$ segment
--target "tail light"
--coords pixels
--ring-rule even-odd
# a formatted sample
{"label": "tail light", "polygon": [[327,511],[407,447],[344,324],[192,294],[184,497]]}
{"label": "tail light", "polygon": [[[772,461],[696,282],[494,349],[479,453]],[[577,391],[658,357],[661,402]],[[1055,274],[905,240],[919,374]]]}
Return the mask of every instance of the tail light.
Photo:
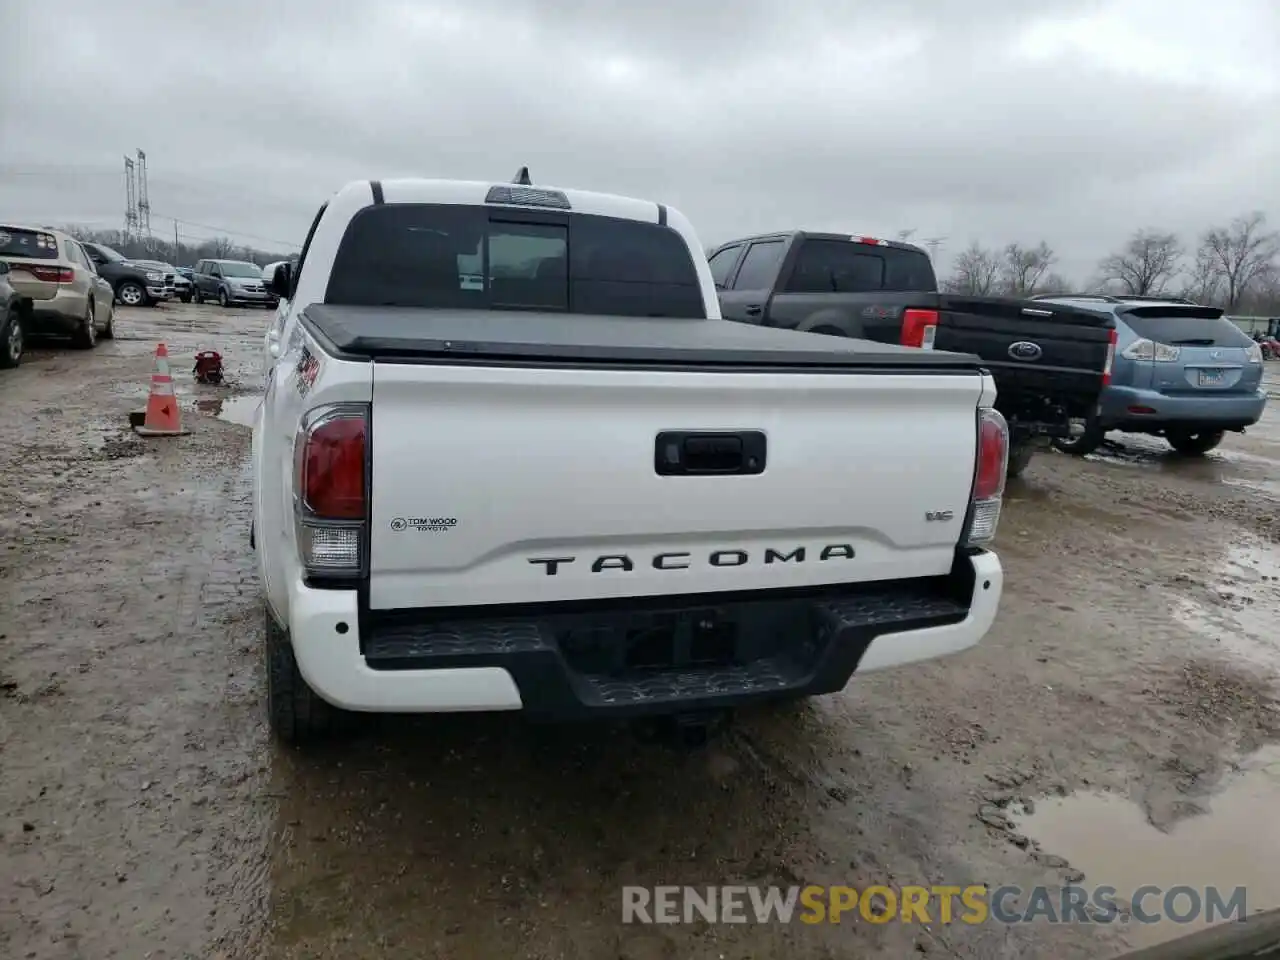
{"label": "tail light", "polygon": [[904,309],[900,336],[902,345],[927,349],[933,348],[939,316],[937,310]]}
{"label": "tail light", "polygon": [[369,466],[369,410],[366,404],[341,403],[316,408],[306,415],[295,440],[294,477],[296,533],[302,564],[308,573],[317,576],[358,576],[363,573],[367,538]]}
{"label": "tail light", "polygon": [[23,264],[21,267],[37,279],[46,282],[71,284],[74,280],[74,269],[66,267],[46,266]]}
{"label": "tail light", "polygon": [[993,408],[979,408],[977,424],[977,452],[975,472],[963,544],[967,546],[981,546],[989,543],[994,539],[999,519],[1006,477],[1009,442],[1008,426],[1003,416]]}
{"label": "tail light", "polygon": [[[1123,357],[1135,360],[1169,362],[1176,362],[1180,355],[1180,348],[1166,344],[1152,341],[1144,338],[1133,341],[1120,352]],[[1113,337],[1111,351],[1108,356],[1107,374],[1109,374],[1111,361],[1114,355],[1115,342],[1113,330]]]}
{"label": "tail light", "polygon": [[1102,380],[1103,386],[1110,385],[1118,338],[1118,331],[1113,326],[1109,332],[1109,339]]}

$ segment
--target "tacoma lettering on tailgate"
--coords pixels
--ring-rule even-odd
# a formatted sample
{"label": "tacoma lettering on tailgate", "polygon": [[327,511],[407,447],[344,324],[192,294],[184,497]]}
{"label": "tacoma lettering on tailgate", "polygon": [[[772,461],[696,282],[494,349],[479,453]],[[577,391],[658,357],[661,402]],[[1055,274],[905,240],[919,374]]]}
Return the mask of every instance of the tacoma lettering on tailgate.
{"label": "tacoma lettering on tailgate", "polygon": [[[748,550],[734,548],[712,550],[703,561],[695,561],[694,555],[688,551],[664,552],[640,559],[658,570],[687,570],[697,562],[714,567],[738,567],[754,562]],[[600,555],[592,559],[590,569],[593,574],[611,570],[630,572],[636,570],[636,562],[629,554]],[[766,547],[762,558],[754,561],[766,564],[793,562],[797,563],[806,562],[808,555],[806,547],[798,546],[786,552]],[[851,544],[829,544],[821,548],[816,557],[818,561],[855,558],[855,551]],[[576,562],[580,558],[572,556],[528,558],[529,564],[542,565],[547,576],[558,575],[560,566]]]}

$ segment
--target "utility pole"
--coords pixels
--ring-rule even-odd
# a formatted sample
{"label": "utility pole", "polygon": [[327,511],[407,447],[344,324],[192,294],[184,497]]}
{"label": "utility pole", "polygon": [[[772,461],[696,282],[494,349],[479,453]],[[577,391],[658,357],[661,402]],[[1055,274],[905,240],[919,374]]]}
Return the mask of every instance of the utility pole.
{"label": "utility pole", "polygon": [[178,222],[175,218],[174,223],[174,264],[177,265],[180,258],[180,244],[179,235]]}
{"label": "utility pole", "polygon": [[138,216],[134,160],[125,155],[124,160],[126,199],[126,205],[124,235],[125,245],[129,242],[131,238],[137,234],[138,222]]}
{"label": "utility pole", "polygon": [[911,228],[898,231],[897,236],[898,241],[907,242],[916,232],[916,228]]}
{"label": "utility pole", "polygon": [[936,260],[939,247],[949,238],[945,237],[938,237],[928,238],[924,240],[925,245],[929,247],[932,259]]}

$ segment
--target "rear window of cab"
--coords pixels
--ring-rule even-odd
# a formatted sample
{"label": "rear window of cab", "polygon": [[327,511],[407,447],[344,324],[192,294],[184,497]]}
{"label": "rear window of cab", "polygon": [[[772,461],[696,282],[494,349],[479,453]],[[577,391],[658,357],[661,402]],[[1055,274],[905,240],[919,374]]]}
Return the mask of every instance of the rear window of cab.
{"label": "rear window of cab", "polygon": [[485,206],[434,204],[390,204],[368,207],[352,218],[338,247],[324,299],[328,304],[494,310],[536,310],[601,315],[706,318],[706,308],[691,253],[681,234],[661,224],[558,211],[547,214]]}

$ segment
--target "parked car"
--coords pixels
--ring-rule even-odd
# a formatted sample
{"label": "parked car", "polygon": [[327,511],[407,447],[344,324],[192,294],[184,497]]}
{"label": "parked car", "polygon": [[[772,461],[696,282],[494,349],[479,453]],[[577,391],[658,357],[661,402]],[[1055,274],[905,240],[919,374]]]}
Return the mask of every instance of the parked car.
{"label": "parked car", "polygon": [[1118,337],[1110,384],[1103,390],[1097,412],[1088,419],[1083,434],[1054,441],[1062,451],[1083,455],[1095,449],[1112,430],[1163,436],[1177,452],[1197,457],[1219,445],[1226,431],[1242,432],[1261,418],[1266,404],[1266,390],[1262,387],[1263,363],[1262,348],[1224,316],[1223,310],[1180,299],[1097,295],[1035,297],[1036,302],[1071,305],[1097,313],[1114,322]]}
{"label": "parked car", "polygon": [[856,235],[790,231],[731,240],[714,248],[708,261],[724,318],[748,324],[972,354],[981,357],[997,383],[996,405],[1010,428],[1009,476],[1021,475],[1038,447],[1047,446],[1050,438],[1070,436],[1073,426],[1093,412],[1108,371],[1115,331],[1105,317],[1069,306],[1048,306],[1017,299],[940,295],[929,254],[914,244]]}
{"label": "parked car", "polygon": [[854,674],[949,655],[979,643],[997,614],[1003,575],[992,545],[1004,490],[1008,434],[991,378],[977,357],[723,322],[702,248],[687,218],[663,204],[579,191],[439,180],[349,183],[318,215],[292,284],[281,267],[275,293],[291,297],[281,353],[256,414],[253,435],[254,543],[265,594],[265,671],[272,728],[285,741],[322,735],[347,712],[522,711],[526,717],[596,719],[675,715],[694,728],[740,704],[839,692]]}
{"label": "parked car", "polygon": [[24,336],[41,335],[69,336],[77,347],[88,349],[96,345],[102,321],[98,306],[100,296],[96,272],[87,253],[73,237],[50,228],[0,223],[0,259],[9,264],[8,283],[22,296],[30,300],[29,325],[24,331]]}
{"label": "parked car", "polygon": [[7,261],[0,260],[0,368],[12,368],[20,365],[25,349],[25,327],[28,322],[30,302],[9,283],[10,266]]}
{"label": "parked car", "polygon": [[96,242],[82,241],[82,245],[100,275],[111,284],[116,299],[125,306],[154,306],[174,297],[174,277],[173,268],[160,262],[127,258],[112,248]]}
{"label": "parked car", "polygon": [[207,259],[197,262],[193,275],[195,303],[199,304],[207,300],[215,300],[224,308],[239,304],[258,305],[274,310],[279,300],[267,287],[261,268],[251,262],[215,259]]}
{"label": "parked car", "polygon": [[184,303],[189,303],[193,300],[194,287],[188,270],[185,274],[183,268],[174,268],[174,296]]}

